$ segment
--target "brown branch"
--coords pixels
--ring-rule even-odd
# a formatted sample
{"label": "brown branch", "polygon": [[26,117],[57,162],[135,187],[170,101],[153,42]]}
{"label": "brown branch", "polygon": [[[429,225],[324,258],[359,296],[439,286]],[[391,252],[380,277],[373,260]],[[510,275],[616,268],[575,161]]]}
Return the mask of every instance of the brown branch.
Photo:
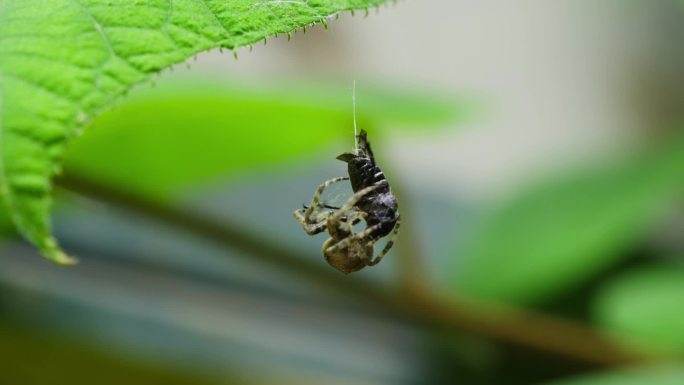
{"label": "brown branch", "polygon": [[447,299],[442,299],[418,286],[412,286],[409,290],[394,292],[375,284],[339,274],[326,266],[317,255],[304,258],[296,252],[290,251],[277,244],[245,231],[242,227],[204,217],[189,211],[150,200],[73,175],[58,177],[56,183],[59,187],[166,223],[227,247],[239,250],[264,262],[274,264],[304,278],[317,285],[350,295],[419,322],[442,325],[507,343],[557,355],[584,365],[601,366],[623,365],[645,361],[649,358],[627,351],[612,343],[590,328],[578,323],[526,310],[483,303],[472,299],[451,297]]}
{"label": "brown branch", "polygon": [[429,290],[428,286],[428,276],[426,268],[419,237],[414,225],[412,205],[410,201],[410,194],[403,188],[403,184],[397,182],[397,178],[393,178],[392,187],[393,191],[400,199],[400,210],[402,218],[401,236],[398,242],[397,255],[398,269],[397,273],[399,286],[398,289],[403,292],[422,292]]}

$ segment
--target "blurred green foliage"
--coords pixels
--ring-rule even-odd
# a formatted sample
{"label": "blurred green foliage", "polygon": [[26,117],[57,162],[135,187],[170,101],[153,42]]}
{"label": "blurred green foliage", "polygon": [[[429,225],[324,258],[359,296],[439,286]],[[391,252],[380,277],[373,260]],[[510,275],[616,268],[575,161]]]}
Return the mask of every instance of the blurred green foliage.
{"label": "blurred green foliage", "polygon": [[679,199],[684,188],[684,137],[680,135],[657,148],[611,167],[592,167],[585,171],[569,175],[558,173],[551,179],[529,186],[494,208],[476,229],[455,271],[454,290],[498,300],[522,303],[534,303],[546,300],[577,285],[625,256],[621,251],[640,241],[649,227],[669,205]]}
{"label": "blurred green foliage", "polygon": [[622,275],[607,283],[598,294],[593,304],[594,317],[599,325],[622,340],[639,348],[661,353],[684,353],[684,265],[672,265],[670,266],[655,266],[637,269]]}
{"label": "blurred green foliage", "polygon": [[[115,108],[99,116],[90,127],[87,134],[77,139],[69,150],[65,165],[67,171],[131,191],[156,197],[164,197],[184,186],[238,173],[252,172],[261,167],[274,167],[288,161],[311,158],[328,150],[333,143],[345,143],[353,147],[353,126],[351,108],[351,94],[346,92],[348,87],[337,88],[311,85],[271,86],[263,88],[194,80],[166,82],[133,94]],[[430,127],[465,115],[465,107],[460,107],[449,99],[405,93],[390,89],[364,86],[364,90],[359,92],[359,100],[363,103],[359,113],[361,123],[375,128],[391,126]]]}
{"label": "blurred green foliage", "polygon": [[681,385],[684,381],[684,366],[672,366],[658,366],[629,369],[594,375],[584,376],[572,379],[555,382],[546,385]]}

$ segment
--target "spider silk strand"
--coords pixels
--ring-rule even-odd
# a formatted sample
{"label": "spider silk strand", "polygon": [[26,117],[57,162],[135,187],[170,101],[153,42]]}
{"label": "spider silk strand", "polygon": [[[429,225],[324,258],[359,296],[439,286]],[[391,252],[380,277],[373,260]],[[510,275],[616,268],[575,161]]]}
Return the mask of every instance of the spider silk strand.
{"label": "spider silk strand", "polygon": [[358,149],[358,137],[357,128],[356,107],[356,80],[353,80],[352,95],[353,118],[354,133],[355,149]]}

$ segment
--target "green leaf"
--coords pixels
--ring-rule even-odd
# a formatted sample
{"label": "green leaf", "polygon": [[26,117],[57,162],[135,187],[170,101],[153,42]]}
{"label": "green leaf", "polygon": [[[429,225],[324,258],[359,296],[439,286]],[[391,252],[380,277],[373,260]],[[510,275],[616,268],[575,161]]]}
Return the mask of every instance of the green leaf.
{"label": "green leaf", "polygon": [[597,168],[533,185],[508,199],[487,214],[467,247],[457,269],[454,287],[457,291],[498,300],[526,303],[543,301],[578,284],[616,261],[621,255],[620,251],[643,239],[643,234],[667,207],[678,199],[684,189],[684,137],[680,137],[660,149],[614,167]]}
{"label": "green leaf", "polygon": [[556,381],[546,384],[548,385],[642,385],[646,384],[651,385],[680,385],[684,376],[684,367],[675,365],[667,366],[657,366],[626,369],[574,378],[572,379]]}
{"label": "green leaf", "polygon": [[68,174],[74,174],[121,188],[131,192],[158,198],[165,198],[187,185],[241,172],[252,172],[260,166],[277,164],[286,160],[310,157],[320,151],[322,144],[328,144],[342,133],[349,133],[348,115],[310,107],[305,104],[291,103],[286,99],[241,92],[235,89],[214,87],[208,88],[201,85],[178,87],[174,84],[155,88],[135,97],[129,98],[120,105],[98,117],[90,128],[88,134],[74,141],[67,155],[65,165]]}
{"label": "green leaf", "polygon": [[[164,198],[188,185],[238,173],[253,172],[258,168],[298,159],[311,158],[323,151],[336,139],[338,144],[352,145],[352,116],[349,93],[342,98],[335,96],[344,93],[349,87],[298,85],[258,87],[224,83],[194,77],[163,82],[150,89],[138,90],[116,107],[95,119],[87,134],[75,140],[69,150],[65,162],[67,172],[155,198]],[[440,98],[422,97],[364,84],[363,101],[363,118],[374,127],[421,122],[420,127],[430,127],[431,123],[444,122],[463,109]],[[404,111],[395,113],[386,109],[384,97],[392,93],[392,100]]]}
{"label": "green leaf", "polygon": [[684,265],[662,266],[645,268],[632,271],[611,281],[598,293],[593,305],[593,313],[597,321],[603,328],[623,341],[636,347],[659,353],[684,353]]}
{"label": "green leaf", "polygon": [[201,52],[217,47],[233,49],[251,44],[277,33],[286,33],[316,23],[326,23],[326,18],[343,10],[362,9],[381,4],[384,0],[321,0],[302,2],[294,1],[224,0],[160,0],[140,1],[118,0],[104,2],[100,0],[36,0],[14,1],[0,0],[0,188],[18,229],[41,250],[46,257],[57,263],[70,264],[74,261],[60,250],[52,235],[49,221],[51,178],[57,172],[67,143],[95,116],[134,85],[148,79],[152,74]]}

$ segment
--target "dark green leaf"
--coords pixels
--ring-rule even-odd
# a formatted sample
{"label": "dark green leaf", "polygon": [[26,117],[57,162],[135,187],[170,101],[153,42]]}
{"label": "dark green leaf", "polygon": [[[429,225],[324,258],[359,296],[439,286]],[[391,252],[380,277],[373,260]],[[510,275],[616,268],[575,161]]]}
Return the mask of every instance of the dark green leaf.
{"label": "dark green leaf", "polygon": [[659,352],[684,352],[684,265],[674,265],[639,269],[626,274],[608,283],[598,294],[593,307],[595,317],[600,325],[612,334],[624,341],[638,347]]}
{"label": "dark green leaf", "polygon": [[643,238],[643,234],[667,207],[680,197],[684,187],[684,140],[680,138],[659,149],[615,167],[603,167],[530,186],[496,207],[477,229],[458,268],[454,287],[458,291],[505,301],[530,302],[543,300],[578,284],[621,258],[621,251]]}

